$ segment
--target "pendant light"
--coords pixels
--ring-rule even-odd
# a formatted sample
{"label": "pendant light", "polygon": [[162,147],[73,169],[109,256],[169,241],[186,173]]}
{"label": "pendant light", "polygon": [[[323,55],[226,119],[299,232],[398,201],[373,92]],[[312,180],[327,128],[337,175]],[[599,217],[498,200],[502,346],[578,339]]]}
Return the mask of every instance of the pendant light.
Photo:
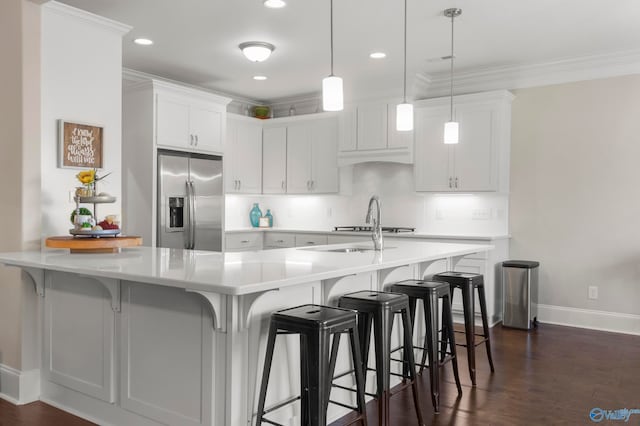
{"label": "pendant light", "polygon": [[450,121],[445,123],[444,132],[444,144],[457,144],[459,140],[459,123],[453,120],[453,91],[454,69],[454,23],[455,17],[461,16],[462,10],[458,8],[449,8],[444,11],[444,16],[451,19],[451,52],[450,59],[451,63],[450,80]]}
{"label": "pendant light", "polygon": [[330,27],[331,59],[331,74],[327,77],[323,79],[322,84],[323,108],[324,111],[339,111],[343,110],[343,82],[341,78],[333,74],[333,0],[330,0]]}
{"label": "pendant light", "polygon": [[403,103],[396,105],[396,131],[409,131],[413,130],[413,104],[407,103],[406,94],[406,82],[407,72],[406,68],[407,54],[407,0],[404,0],[404,63],[403,74]]}

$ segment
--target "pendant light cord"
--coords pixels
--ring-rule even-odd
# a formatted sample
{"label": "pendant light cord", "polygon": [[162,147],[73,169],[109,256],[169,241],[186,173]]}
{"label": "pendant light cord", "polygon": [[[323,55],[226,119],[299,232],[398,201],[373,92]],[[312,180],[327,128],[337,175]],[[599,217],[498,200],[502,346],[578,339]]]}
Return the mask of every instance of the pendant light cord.
{"label": "pendant light cord", "polygon": [[404,72],[403,79],[404,77],[403,86],[403,103],[407,104],[406,97],[406,91],[407,69],[407,0],[404,0]]}
{"label": "pendant light cord", "polygon": [[451,55],[450,86],[450,121],[453,121],[453,95],[454,73],[454,27],[455,13],[451,13]]}
{"label": "pendant light cord", "polygon": [[331,74],[329,75],[333,76],[334,75],[333,70],[334,69],[333,56],[334,43],[333,38],[333,0],[331,0],[330,3],[330,41],[331,47],[330,45],[331,57]]}

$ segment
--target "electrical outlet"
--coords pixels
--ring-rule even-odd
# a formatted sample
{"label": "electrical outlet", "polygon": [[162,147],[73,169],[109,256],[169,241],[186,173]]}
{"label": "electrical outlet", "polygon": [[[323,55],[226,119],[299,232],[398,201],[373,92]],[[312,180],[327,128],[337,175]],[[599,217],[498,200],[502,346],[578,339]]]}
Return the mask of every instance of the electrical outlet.
{"label": "electrical outlet", "polygon": [[475,220],[490,220],[491,216],[491,209],[473,209],[472,212],[472,219]]}
{"label": "electrical outlet", "polygon": [[598,299],[598,287],[596,286],[589,286],[588,289],[588,298],[594,300]]}

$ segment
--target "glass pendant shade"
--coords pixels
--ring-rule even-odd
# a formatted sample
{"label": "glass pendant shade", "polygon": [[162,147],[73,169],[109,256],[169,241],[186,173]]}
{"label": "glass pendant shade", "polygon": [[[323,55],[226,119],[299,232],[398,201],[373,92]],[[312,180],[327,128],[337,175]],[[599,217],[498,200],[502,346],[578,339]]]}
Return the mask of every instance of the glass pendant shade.
{"label": "glass pendant shade", "polygon": [[326,111],[339,111],[343,110],[343,82],[342,78],[332,75],[323,79],[322,84],[323,110]]}
{"label": "glass pendant shade", "polygon": [[459,129],[458,122],[451,121],[445,123],[444,132],[444,144],[457,144],[459,141]]}
{"label": "glass pendant shade", "polygon": [[413,105],[408,103],[401,103],[396,106],[396,131],[413,131]]}

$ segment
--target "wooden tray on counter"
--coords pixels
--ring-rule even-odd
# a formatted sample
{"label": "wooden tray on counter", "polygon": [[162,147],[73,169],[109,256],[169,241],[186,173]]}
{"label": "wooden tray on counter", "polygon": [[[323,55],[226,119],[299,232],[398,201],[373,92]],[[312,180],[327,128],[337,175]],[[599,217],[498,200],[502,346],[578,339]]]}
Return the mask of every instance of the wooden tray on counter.
{"label": "wooden tray on counter", "polygon": [[122,236],[97,238],[87,237],[59,236],[54,236],[46,239],[45,243],[47,247],[54,248],[63,248],[70,249],[71,253],[115,253],[120,251],[120,248],[127,247],[142,246],[142,237],[136,236]]}

